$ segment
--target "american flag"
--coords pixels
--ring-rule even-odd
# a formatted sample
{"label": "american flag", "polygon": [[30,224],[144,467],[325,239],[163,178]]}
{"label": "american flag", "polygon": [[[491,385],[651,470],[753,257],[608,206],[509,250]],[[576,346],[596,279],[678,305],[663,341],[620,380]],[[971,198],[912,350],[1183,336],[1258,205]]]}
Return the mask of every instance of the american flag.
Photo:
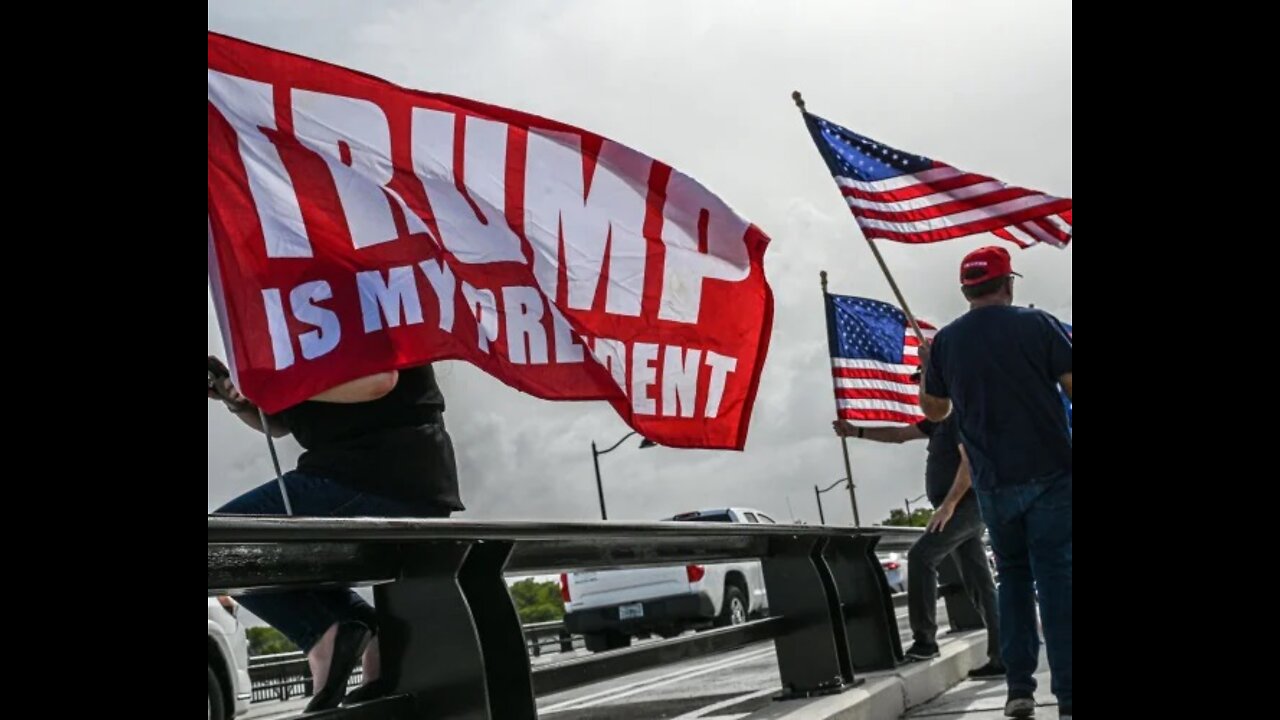
{"label": "american flag", "polygon": [[[918,407],[918,386],[910,377],[919,370],[918,342],[904,313],[893,305],[866,298],[828,294],[826,298],[827,325],[838,417],[863,427],[877,427],[913,424],[925,418]],[[931,339],[936,332],[934,326],[916,319],[926,338]]]}
{"label": "american flag", "polygon": [[865,137],[805,111],[805,121],[820,152],[865,236],[907,243],[930,243],[986,232],[1024,247],[1040,242],[1064,248],[1072,238],[1072,199],[1057,198],[1037,191],[1011,186],[987,176],[966,172],[920,155],[907,153]]}

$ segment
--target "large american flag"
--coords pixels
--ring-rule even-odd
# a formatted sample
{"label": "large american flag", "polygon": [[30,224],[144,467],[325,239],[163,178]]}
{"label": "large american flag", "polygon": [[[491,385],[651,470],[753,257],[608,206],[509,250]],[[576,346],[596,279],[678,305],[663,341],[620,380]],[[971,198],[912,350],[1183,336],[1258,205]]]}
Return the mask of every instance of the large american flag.
{"label": "large american flag", "polygon": [[[838,417],[859,426],[876,427],[912,424],[924,419],[918,405],[919,386],[910,377],[919,370],[918,342],[904,313],[895,306],[879,301],[859,297],[828,294],[826,298],[827,326]],[[926,339],[931,339],[936,332],[936,327],[916,319]]]}
{"label": "large american flag", "polygon": [[1072,199],[1054,197],[1037,191],[1011,186],[987,176],[966,172],[920,155],[910,154],[858,134],[805,111],[805,121],[820,152],[865,236],[908,243],[930,243],[986,232],[1024,247],[1040,242],[1064,248],[1072,238]]}

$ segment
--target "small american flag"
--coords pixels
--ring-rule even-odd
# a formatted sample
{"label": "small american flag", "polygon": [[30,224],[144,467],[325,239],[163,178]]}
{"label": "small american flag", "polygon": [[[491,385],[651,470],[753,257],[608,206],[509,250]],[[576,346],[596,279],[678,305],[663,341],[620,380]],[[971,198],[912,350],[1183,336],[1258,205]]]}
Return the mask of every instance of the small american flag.
{"label": "small american flag", "polygon": [[[918,386],[910,377],[919,370],[918,342],[904,313],[893,305],[866,298],[828,294],[826,298],[827,324],[838,417],[863,427],[877,427],[913,424],[925,418],[918,406]],[[931,339],[936,332],[935,327],[917,318],[918,324],[926,338]]]}
{"label": "small american flag", "polygon": [[865,236],[907,243],[930,243],[986,232],[1024,247],[1040,242],[1064,248],[1072,238],[1072,201],[1009,185],[986,176],[966,172],[923,156],[906,153],[858,134],[805,111],[805,121],[820,152]]}

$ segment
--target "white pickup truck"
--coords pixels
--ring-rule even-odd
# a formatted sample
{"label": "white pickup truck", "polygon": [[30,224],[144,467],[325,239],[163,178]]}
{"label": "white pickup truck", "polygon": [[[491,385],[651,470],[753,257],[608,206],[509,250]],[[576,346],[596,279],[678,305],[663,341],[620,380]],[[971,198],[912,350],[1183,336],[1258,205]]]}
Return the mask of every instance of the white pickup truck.
{"label": "white pickup truck", "polygon": [[[584,636],[587,649],[595,653],[629,646],[632,636],[646,636],[655,633],[663,637],[673,637],[688,629],[741,624],[752,616],[763,616],[769,611],[760,562],[749,562],[646,568],[571,572],[560,576],[562,595],[565,605],[564,623],[567,630]],[[665,520],[670,521],[760,523],[775,524],[771,517],[757,510],[742,508],[723,508],[683,513]]]}

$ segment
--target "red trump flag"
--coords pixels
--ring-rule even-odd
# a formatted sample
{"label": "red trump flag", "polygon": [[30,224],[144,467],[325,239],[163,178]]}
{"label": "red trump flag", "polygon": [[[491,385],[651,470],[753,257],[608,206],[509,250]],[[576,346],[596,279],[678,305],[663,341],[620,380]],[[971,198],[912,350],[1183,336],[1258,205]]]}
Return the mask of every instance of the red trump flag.
{"label": "red trump flag", "polygon": [[409,90],[348,69],[208,33],[208,200],[209,278],[231,366],[242,392],[268,412],[276,412],[343,382],[377,372],[447,359],[464,359],[518,390],[551,400],[607,400],[634,429],[660,444],[677,447],[742,449],[768,346],[773,299],[762,268],[768,237],[700,184],[672,167],[601,136],[541,117],[457,97]]}

